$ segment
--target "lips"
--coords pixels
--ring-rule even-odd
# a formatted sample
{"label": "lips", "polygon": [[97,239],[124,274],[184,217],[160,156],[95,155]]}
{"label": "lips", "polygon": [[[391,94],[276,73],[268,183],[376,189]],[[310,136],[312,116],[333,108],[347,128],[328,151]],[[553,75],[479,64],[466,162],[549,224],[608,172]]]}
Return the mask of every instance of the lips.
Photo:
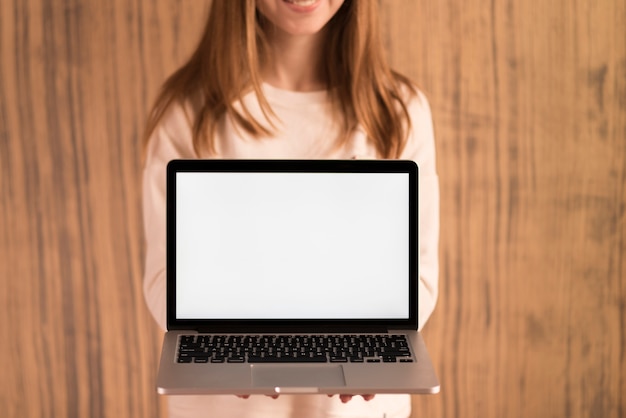
{"label": "lips", "polygon": [[303,7],[307,7],[312,5],[316,3],[319,0],[282,0],[288,3]]}

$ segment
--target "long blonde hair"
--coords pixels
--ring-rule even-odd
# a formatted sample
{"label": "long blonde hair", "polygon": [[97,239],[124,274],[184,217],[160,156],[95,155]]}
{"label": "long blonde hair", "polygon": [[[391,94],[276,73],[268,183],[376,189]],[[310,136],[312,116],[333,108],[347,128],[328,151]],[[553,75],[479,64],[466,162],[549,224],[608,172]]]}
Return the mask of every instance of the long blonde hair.
{"label": "long blonde hair", "polygon": [[[208,19],[199,43],[189,61],[166,80],[148,118],[144,139],[145,145],[168,109],[175,102],[192,102],[195,113],[192,118],[193,145],[198,156],[204,151],[214,154],[216,126],[223,116],[231,117],[242,129],[256,137],[271,136],[272,132],[253,117],[243,104],[242,98],[252,90],[256,95],[266,118],[270,123],[274,114],[262,91],[260,71],[269,51],[264,31],[267,24],[256,10],[255,0],[213,0]],[[403,150],[411,124],[406,105],[407,91],[415,93],[412,83],[405,77],[391,70],[386,61],[379,35],[377,0],[346,0],[328,24],[328,44],[324,73],[331,98],[342,129],[338,145],[347,141],[351,132],[360,124],[382,158],[397,158]],[[240,112],[235,107],[235,103],[240,103]]]}

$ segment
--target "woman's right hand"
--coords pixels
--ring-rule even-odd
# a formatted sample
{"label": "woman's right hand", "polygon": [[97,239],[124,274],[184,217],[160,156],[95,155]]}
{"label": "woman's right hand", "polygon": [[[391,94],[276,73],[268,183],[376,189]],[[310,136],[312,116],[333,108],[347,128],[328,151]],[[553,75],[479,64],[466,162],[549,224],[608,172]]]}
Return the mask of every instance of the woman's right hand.
{"label": "woman's right hand", "polygon": [[[239,398],[243,399],[247,399],[251,396],[249,395],[235,395]],[[265,395],[273,399],[277,399],[279,395]]]}

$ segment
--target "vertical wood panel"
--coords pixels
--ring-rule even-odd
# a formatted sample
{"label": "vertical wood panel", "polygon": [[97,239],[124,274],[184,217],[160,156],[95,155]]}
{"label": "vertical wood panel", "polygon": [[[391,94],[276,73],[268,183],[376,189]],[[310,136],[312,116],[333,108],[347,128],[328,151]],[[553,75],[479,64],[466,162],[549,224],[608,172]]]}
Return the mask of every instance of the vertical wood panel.
{"label": "vertical wood panel", "polygon": [[1,365],[4,377],[0,386],[0,415],[15,417],[71,416],[162,416],[153,384],[161,335],[144,306],[141,285],[143,257],[140,191],[141,157],[140,137],[148,107],[164,77],[187,56],[194,43],[206,6],[191,1],[161,2],[144,0],[100,2],[83,1],[18,0],[1,2],[0,9],[1,28],[0,119],[2,183],[0,250],[1,303],[3,307]]}
{"label": "vertical wood panel", "polygon": [[421,83],[431,98],[437,131],[442,194],[441,301],[425,334],[443,378],[440,397],[414,399],[415,416],[541,416],[545,417],[624,416],[625,371],[624,350],[626,202],[626,53],[625,40],[626,8],[623,2],[558,2],[470,1],[415,2],[404,0],[386,12],[392,60]]}
{"label": "vertical wood panel", "polygon": [[[531,1],[495,0],[441,1],[381,0],[385,39],[392,63],[415,79],[430,97],[435,120],[442,196],[441,293],[439,306],[424,332],[443,384],[440,395],[414,398],[415,417],[550,417],[625,416],[626,246],[626,3],[617,0]],[[163,416],[162,405],[153,388],[160,335],[144,306],[141,290],[143,254],[140,205],[140,135],[145,114],[161,82],[188,54],[199,34],[207,4],[191,0],[167,1],[9,0],[0,2],[0,304],[3,310],[0,322],[0,416]],[[137,360],[127,353],[132,347],[147,353]]]}

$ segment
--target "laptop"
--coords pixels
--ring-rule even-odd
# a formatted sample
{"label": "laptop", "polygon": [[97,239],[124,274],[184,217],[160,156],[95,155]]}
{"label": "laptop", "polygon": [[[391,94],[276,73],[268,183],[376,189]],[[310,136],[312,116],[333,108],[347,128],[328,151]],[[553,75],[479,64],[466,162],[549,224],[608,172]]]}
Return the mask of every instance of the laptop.
{"label": "laptop", "polygon": [[383,160],[173,160],[167,167],[167,324],[157,380],[158,393],[167,395],[192,394],[371,394],[394,393],[429,394],[439,392],[440,385],[418,328],[418,167],[413,161]]}

